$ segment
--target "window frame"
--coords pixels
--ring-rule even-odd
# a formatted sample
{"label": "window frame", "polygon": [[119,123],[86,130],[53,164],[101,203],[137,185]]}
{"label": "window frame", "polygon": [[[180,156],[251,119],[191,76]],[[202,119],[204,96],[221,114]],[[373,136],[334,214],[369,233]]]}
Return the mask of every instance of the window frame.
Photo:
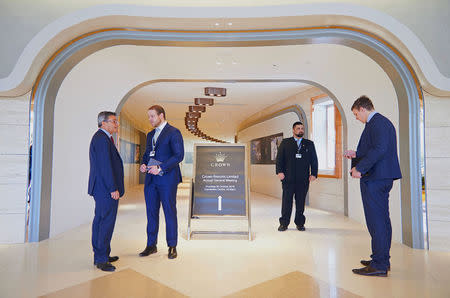
{"label": "window frame", "polygon": [[[335,103],[334,105],[334,119],[335,137],[336,135],[335,142],[335,165],[333,174],[321,174],[319,169],[318,177],[327,178],[333,178],[338,179],[342,177],[342,164],[343,160],[342,155],[343,154],[342,149],[342,119],[339,111]],[[315,101],[330,96],[326,94],[321,94],[311,98],[311,132],[313,132],[314,128],[313,120],[314,104]]]}

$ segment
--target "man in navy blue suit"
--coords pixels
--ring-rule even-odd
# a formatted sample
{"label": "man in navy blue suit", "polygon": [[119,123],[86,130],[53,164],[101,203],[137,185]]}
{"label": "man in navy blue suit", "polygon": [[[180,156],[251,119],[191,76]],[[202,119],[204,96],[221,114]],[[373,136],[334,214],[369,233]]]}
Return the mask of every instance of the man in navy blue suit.
{"label": "man in navy blue suit", "polygon": [[140,168],[140,172],[146,172],[144,191],[145,197],[147,216],[147,247],[138,255],[143,257],[157,252],[157,239],[159,227],[159,220],[160,206],[162,205],[164,213],[166,226],[166,240],[169,248],[168,253],[168,258],[173,259],[177,257],[177,250],[176,250],[178,234],[176,200],[177,188],[182,179],[179,163],[184,159],[184,147],[182,135],[178,129],[167,123],[164,108],[158,105],[154,105],[148,109],[148,115],[151,125],[155,128],[147,134],[146,148]]}
{"label": "man in navy blue suit", "polygon": [[90,169],[88,191],[89,195],[93,196],[95,201],[95,214],[92,227],[92,243],[94,254],[94,264],[100,269],[104,271],[114,271],[115,267],[110,263],[119,260],[118,256],[110,256],[111,249],[110,244],[116,219],[119,198],[124,195],[124,172],[122,160],[116,148],[112,134],[117,133],[119,125],[115,113],[106,111],[98,113],[98,126],[99,128],[92,138],[89,151],[90,165]]}
{"label": "man in navy blue suit", "polygon": [[397,144],[395,128],[390,120],[375,111],[371,101],[367,96],[362,96],[354,102],[351,109],[357,120],[366,123],[356,151],[349,150],[344,153],[345,158],[354,159],[351,171],[352,178],[360,178],[360,187],[367,227],[372,238],[371,243],[372,251],[371,260],[360,260],[365,267],[352,270],[356,274],[371,276],[387,276],[387,272],[390,268],[390,257],[389,253],[391,245],[392,229],[389,214],[389,193],[393,185],[393,181],[402,178],[397,153]]}

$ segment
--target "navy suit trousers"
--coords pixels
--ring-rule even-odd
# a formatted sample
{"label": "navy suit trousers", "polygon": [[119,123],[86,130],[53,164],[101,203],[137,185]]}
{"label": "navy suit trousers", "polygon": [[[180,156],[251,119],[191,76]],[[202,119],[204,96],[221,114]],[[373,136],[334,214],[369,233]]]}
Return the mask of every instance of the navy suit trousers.
{"label": "navy suit trousers", "polygon": [[163,185],[152,183],[145,186],[144,190],[147,215],[147,246],[156,245],[158,236],[160,207],[162,205],[164,213],[166,228],[166,239],[168,247],[175,247],[177,244],[178,231],[176,203],[177,185]]}
{"label": "navy suit trousers", "polygon": [[92,243],[94,254],[94,264],[108,262],[108,259],[111,249],[110,245],[116,219],[119,200],[115,200],[111,198],[110,194],[105,195],[94,195],[95,203],[95,214],[92,226]]}
{"label": "navy suit trousers", "polygon": [[363,205],[367,227],[372,239],[371,241],[372,251],[371,259],[372,257],[371,267],[381,270],[387,270],[388,266],[390,266],[390,257],[389,253],[391,245],[392,233],[392,228],[389,213],[389,193],[393,185],[393,179],[382,179],[378,180],[369,180],[367,181],[361,180],[360,183]]}

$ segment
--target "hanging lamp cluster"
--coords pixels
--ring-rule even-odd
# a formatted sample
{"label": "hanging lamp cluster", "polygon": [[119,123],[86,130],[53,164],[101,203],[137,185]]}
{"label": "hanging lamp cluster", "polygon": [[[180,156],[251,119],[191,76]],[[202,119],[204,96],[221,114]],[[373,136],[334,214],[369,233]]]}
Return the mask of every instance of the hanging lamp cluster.
{"label": "hanging lamp cluster", "polygon": [[[221,143],[226,143],[228,142],[213,137],[206,134],[198,127],[198,122],[201,117],[202,113],[206,113],[206,106],[211,106],[215,103],[213,98],[194,98],[194,105],[190,105],[186,113],[185,120],[185,125],[189,132],[203,139],[214,142]],[[226,94],[226,90],[225,88],[214,88],[217,89],[225,89],[221,94]],[[211,87],[204,88],[206,94],[206,89]]]}

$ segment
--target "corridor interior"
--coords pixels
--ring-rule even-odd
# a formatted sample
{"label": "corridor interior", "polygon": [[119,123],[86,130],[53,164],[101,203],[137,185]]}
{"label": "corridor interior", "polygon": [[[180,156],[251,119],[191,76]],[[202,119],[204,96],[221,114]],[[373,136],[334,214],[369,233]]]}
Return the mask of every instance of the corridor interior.
{"label": "corridor interior", "polygon": [[[450,297],[450,257],[448,253],[415,250],[393,241],[391,252],[392,269],[388,278],[356,276],[350,270],[359,267],[359,260],[369,257],[370,239],[365,227],[343,215],[311,208],[306,209],[306,232],[297,231],[293,222],[286,232],[277,232],[280,203],[280,199],[251,192],[252,241],[238,235],[195,235],[191,240],[187,241],[187,224],[189,183],[182,183],[179,187],[177,200],[179,228],[178,258],[173,260],[167,258],[164,217],[162,211],[157,254],[142,258],[137,255],[144,247],[146,222],[143,186],[139,185],[127,190],[125,197],[121,199],[118,216],[112,242],[112,255],[118,255],[121,259],[115,263],[118,269],[115,273],[106,273],[94,268],[90,239],[91,235],[91,224],[83,225],[41,242],[0,246],[0,292],[3,297],[224,297]],[[217,220],[193,220],[193,229],[230,230],[246,230],[246,221]]]}

